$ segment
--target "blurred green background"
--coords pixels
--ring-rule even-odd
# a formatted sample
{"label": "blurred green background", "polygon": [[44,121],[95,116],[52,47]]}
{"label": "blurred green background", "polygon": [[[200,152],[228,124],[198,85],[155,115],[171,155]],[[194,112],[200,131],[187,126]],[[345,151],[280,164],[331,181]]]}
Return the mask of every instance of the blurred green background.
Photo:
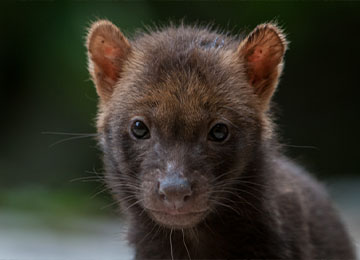
{"label": "blurred green background", "polygon": [[291,44],[286,56],[285,70],[276,96],[278,120],[284,143],[288,145],[288,154],[303,164],[322,180],[342,178],[355,179],[360,176],[359,155],[359,60],[359,26],[360,2],[284,2],[280,1],[262,2],[227,1],[199,2],[181,1],[177,2],[159,1],[155,2],[79,1],[73,2],[26,1],[2,4],[0,13],[1,37],[0,43],[1,75],[0,107],[1,111],[0,144],[0,207],[46,213],[50,215],[67,216],[74,214],[112,214],[113,209],[104,207],[112,202],[106,192],[94,195],[104,188],[99,182],[85,182],[76,179],[102,173],[101,155],[91,137],[51,145],[69,136],[43,134],[46,132],[95,133],[94,120],[96,114],[97,98],[94,87],[88,76],[86,53],[84,42],[87,28],[91,22],[99,18],[106,18],[117,24],[130,39],[136,30],[150,24],[165,24],[172,20],[178,21],[184,17],[187,23],[199,22],[204,23],[210,22],[233,33],[250,32],[257,24],[276,19],[285,30]]}

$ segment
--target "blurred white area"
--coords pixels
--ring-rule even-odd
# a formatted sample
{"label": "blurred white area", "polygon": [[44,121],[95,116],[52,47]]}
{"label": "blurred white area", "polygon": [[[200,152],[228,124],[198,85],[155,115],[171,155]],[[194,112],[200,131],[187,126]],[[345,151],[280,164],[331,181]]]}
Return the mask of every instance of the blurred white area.
{"label": "blurred white area", "polygon": [[0,259],[23,260],[107,260],[132,259],[133,252],[127,245],[125,240],[124,223],[119,219],[96,218],[90,219],[80,219],[67,220],[58,227],[53,228],[56,224],[41,223],[37,215],[32,215],[21,212],[6,212],[2,211],[0,214]]}
{"label": "blurred white area", "polygon": [[[89,218],[63,219],[60,217],[55,217],[49,224],[49,219],[37,215],[21,212],[8,211],[0,210],[0,259],[28,260],[107,260],[132,259],[133,253],[131,249],[127,246],[124,236],[126,228],[123,220],[115,218]],[[348,179],[350,180],[341,180],[336,179],[326,182],[328,187],[347,226],[357,246],[358,258],[360,255],[360,180]],[[58,219],[58,223],[53,223],[54,219]]]}
{"label": "blurred white area", "polygon": [[357,255],[357,259],[360,259],[360,178],[346,178],[342,179],[334,178],[335,179],[330,179],[324,182],[328,189],[331,195],[335,202],[337,208],[353,240],[356,247]]}

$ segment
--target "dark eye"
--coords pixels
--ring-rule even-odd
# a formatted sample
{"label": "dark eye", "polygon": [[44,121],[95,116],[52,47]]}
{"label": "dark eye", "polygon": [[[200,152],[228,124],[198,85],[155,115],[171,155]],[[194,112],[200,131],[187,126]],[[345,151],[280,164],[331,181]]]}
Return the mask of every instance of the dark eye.
{"label": "dark eye", "polygon": [[208,140],[219,142],[223,141],[227,138],[228,134],[228,129],[226,125],[221,123],[218,123],[210,130],[208,138],[210,139]]}
{"label": "dark eye", "polygon": [[146,125],[141,121],[135,121],[132,125],[131,130],[132,134],[137,138],[140,139],[145,139],[149,138],[149,131]]}

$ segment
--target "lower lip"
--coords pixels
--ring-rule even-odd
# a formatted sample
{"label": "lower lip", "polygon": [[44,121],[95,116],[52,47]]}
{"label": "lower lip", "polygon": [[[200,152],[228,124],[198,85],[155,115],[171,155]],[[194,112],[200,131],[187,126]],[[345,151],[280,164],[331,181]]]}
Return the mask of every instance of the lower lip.
{"label": "lower lip", "polygon": [[158,222],[166,226],[173,228],[183,228],[190,227],[195,225],[202,220],[204,216],[206,211],[198,212],[186,212],[188,213],[182,212],[170,212],[158,211],[150,210],[150,212],[154,219]]}
{"label": "lower lip", "polygon": [[201,214],[205,213],[205,211],[193,212],[187,212],[171,211],[165,211],[149,210],[152,212],[156,214],[168,215],[173,216],[189,216],[194,215]]}

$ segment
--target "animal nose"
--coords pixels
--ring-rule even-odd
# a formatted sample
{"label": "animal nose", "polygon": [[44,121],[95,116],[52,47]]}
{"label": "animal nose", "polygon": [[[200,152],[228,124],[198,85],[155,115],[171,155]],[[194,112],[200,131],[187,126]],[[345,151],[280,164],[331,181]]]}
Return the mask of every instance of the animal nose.
{"label": "animal nose", "polygon": [[185,178],[181,177],[166,177],[166,178],[159,180],[159,190],[158,190],[160,198],[161,199],[170,207],[176,209],[178,209],[182,207],[186,201],[190,198],[192,194],[192,190],[190,182]]}

